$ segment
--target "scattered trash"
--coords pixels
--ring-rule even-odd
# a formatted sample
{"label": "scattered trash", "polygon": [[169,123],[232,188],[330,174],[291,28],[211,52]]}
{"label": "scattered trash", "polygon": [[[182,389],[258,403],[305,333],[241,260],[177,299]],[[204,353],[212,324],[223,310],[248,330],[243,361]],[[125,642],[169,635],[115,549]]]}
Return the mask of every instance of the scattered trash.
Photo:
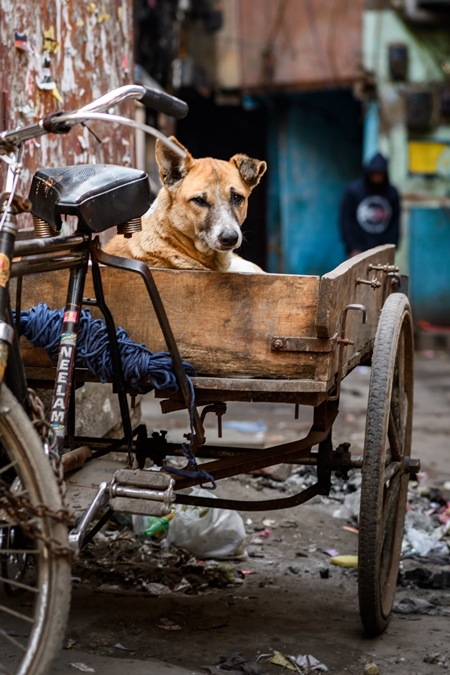
{"label": "scattered trash", "polygon": [[245,575],[242,571],[237,570],[233,564],[218,564],[211,561],[211,563],[205,566],[203,576],[206,581],[209,581],[210,585],[213,585],[217,587],[225,587],[231,584],[236,584],[241,583]]}
{"label": "scattered trash", "polygon": [[331,557],[335,557],[339,555],[339,553],[336,549],[332,548],[328,548],[330,549],[324,549],[323,552],[324,553]]}
{"label": "scattered trash", "polygon": [[266,519],[263,520],[263,523],[264,527],[268,528],[272,528],[277,525],[275,520],[266,518]]}
{"label": "scattered trash", "polygon": [[135,651],[132,649],[130,649],[126,647],[119,642],[114,645],[114,647],[117,649],[124,651]]}
{"label": "scattered trash", "polygon": [[280,523],[280,527],[283,528],[296,528],[298,527],[298,523],[296,521],[292,520],[285,520]]}
{"label": "scattered trash", "polygon": [[319,571],[320,575],[320,577],[324,579],[328,579],[330,575],[329,568],[324,568]]}
{"label": "scattered trash", "polygon": [[71,663],[70,665],[74,668],[80,671],[85,672],[95,673],[95,669],[83,663]]}
{"label": "scattered trash", "polygon": [[328,667],[311,655],[297,655],[299,656],[285,655],[281,651],[273,650],[273,655],[262,655],[258,658],[265,658],[269,656],[271,657],[266,660],[269,662],[287,669],[296,671],[296,672],[308,674],[314,671],[321,672],[328,672]]}
{"label": "scattered trash", "polygon": [[359,534],[359,529],[351,526],[344,525],[343,527],[342,525],[342,529],[356,534]]}
{"label": "scattered trash", "polygon": [[265,539],[269,537],[272,531],[270,528],[265,528],[265,529],[259,532],[258,531],[258,536],[261,538]]}
{"label": "scattered trash", "polygon": [[407,512],[405,520],[405,539],[403,548],[408,547],[415,553],[420,556],[426,556],[432,552],[439,555],[443,555],[448,554],[448,547],[446,543],[440,540],[445,532],[447,526],[436,527],[431,516],[424,512],[417,509]]}
{"label": "scattered trash", "polygon": [[146,537],[158,539],[166,532],[168,531],[170,522],[173,518],[175,514],[175,510],[166,516],[161,517],[132,515],[133,530],[137,534]]}
{"label": "scattered trash", "polygon": [[344,567],[358,567],[358,555],[338,555],[329,559],[332,564]]}
{"label": "scattered trash", "polygon": [[[173,546],[183,548],[199,558],[212,558],[217,559],[246,557],[245,544],[246,533],[243,519],[236,511],[203,507],[177,505],[175,509],[175,516],[171,522],[167,535],[163,543],[164,547]],[[191,494],[211,498],[216,498],[211,492],[200,488],[193,488]]]}
{"label": "scattered trash", "polygon": [[163,584],[153,582],[149,583],[143,582],[142,585],[149,594],[153,596],[159,596],[169,594],[171,593],[171,589],[167,586]]}
{"label": "scattered trash", "polygon": [[423,598],[415,598],[407,597],[393,603],[393,611],[400,614],[420,614],[440,616],[450,616],[450,609],[436,605]]}
{"label": "scattered trash", "polygon": [[267,431],[267,426],[264,421],[260,420],[253,422],[249,421],[233,420],[229,420],[222,423],[222,428],[231,430],[236,431],[243,434],[266,433]]}
{"label": "scattered trash", "polygon": [[438,653],[433,654],[425,656],[423,660],[426,664],[427,663],[438,665],[447,669],[450,667],[450,659],[444,655]]}
{"label": "scattered trash", "polygon": [[178,631],[183,630],[181,626],[173,622],[169,619],[165,618],[161,618],[160,623],[156,625],[160,629],[167,631]]}
{"label": "scattered trash", "polygon": [[353,521],[357,523],[359,518],[360,504],[360,490],[358,489],[357,491],[348,493],[345,495],[344,500],[338,508],[334,510],[332,514],[334,518],[337,518],[346,520]]}
{"label": "scattered trash", "polygon": [[184,591],[191,588],[191,584],[187,579],[183,577],[179,584],[178,584],[174,587],[173,592],[179,592]]}
{"label": "scattered trash", "polygon": [[74,649],[72,648],[76,645],[76,641],[73,639],[69,638],[65,644],[63,648],[66,650],[67,650]]}
{"label": "scattered trash", "polygon": [[432,572],[431,570],[424,568],[413,568],[415,569],[405,571],[404,576],[405,580],[414,582],[419,588],[441,589],[450,588],[450,570],[444,570],[437,572]]}
{"label": "scattered trash", "polygon": [[215,665],[211,666],[202,666],[202,669],[207,670],[212,675],[221,675],[225,673],[228,675],[239,675],[243,673],[246,675],[265,675],[258,664],[245,658],[240,652],[234,652],[229,658],[221,657]]}
{"label": "scattered trash", "polygon": [[364,675],[379,675],[380,671],[378,666],[374,663],[369,663],[365,665],[364,670]]}

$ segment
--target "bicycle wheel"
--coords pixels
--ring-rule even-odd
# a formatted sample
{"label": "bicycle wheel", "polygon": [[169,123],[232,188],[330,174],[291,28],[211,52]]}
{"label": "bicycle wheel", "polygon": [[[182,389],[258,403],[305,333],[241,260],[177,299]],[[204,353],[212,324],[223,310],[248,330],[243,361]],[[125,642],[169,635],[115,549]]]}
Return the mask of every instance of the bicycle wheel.
{"label": "bicycle wheel", "polygon": [[409,302],[405,294],[395,293],[388,297],[381,312],[374,346],[368,403],[361,491],[358,577],[360,614],[365,631],[371,635],[379,635],[386,627],[390,618],[396,586],[405,519],[408,479],[408,459],[411,449],[413,394],[413,345],[412,322]]}
{"label": "bicycle wheel", "polygon": [[62,641],[69,607],[71,584],[69,557],[63,552],[67,547],[67,526],[35,507],[44,505],[48,511],[58,512],[62,506],[56,479],[38,436],[25,412],[3,383],[0,394],[0,636],[0,673],[15,675],[44,675]]}

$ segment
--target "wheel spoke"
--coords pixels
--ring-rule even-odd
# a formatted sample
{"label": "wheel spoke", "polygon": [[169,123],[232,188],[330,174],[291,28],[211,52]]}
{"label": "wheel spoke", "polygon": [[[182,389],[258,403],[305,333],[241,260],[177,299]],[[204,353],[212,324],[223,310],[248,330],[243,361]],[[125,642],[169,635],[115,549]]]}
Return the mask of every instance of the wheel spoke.
{"label": "wheel spoke", "polygon": [[[1,636],[10,642],[24,653],[26,652],[26,647],[12,636],[8,634],[8,633],[1,629],[0,630],[0,636]],[[0,672],[8,672],[10,671],[2,670]]]}
{"label": "wheel spoke", "polygon": [[388,436],[391,454],[392,459],[399,461],[402,456],[403,444],[401,436],[397,427],[397,423],[395,418],[395,414],[392,405],[389,413],[388,432]]}
{"label": "wheel spoke", "polygon": [[391,481],[398,471],[400,470],[401,466],[401,462],[397,461],[393,461],[387,466],[385,470],[384,481],[385,485],[390,481]]}
{"label": "wheel spoke", "polygon": [[380,539],[380,550],[381,564],[380,585],[382,596],[384,593],[391,567],[391,557],[392,547],[395,540],[396,531],[396,521],[398,505],[398,500],[401,478],[401,476],[397,469],[396,474],[392,477],[388,485],[385,489],[385,497],[383,507],[381,536]]}
{"label": "wheel spoke", "polygon": [[32,624],[34,624],[34,620],[33,618],[15,611],[5,606],[0,604],[0,612],[3,612],[9,615]]}
{"label": "wheel spoke", "polygon": [[28,591],[37,594],[41,591],[35,586],[31,586],[15,580],[14,579],[6,578],[2,576],[1,578],[0,576],[0,582],[2,582],[11,586],[16,587],[25,591]]}
{"label": "wheel spoke", "polygon": [[0,475],[9,470],[17,465],[17,461],[11,461],[10,463],[0,468]]}

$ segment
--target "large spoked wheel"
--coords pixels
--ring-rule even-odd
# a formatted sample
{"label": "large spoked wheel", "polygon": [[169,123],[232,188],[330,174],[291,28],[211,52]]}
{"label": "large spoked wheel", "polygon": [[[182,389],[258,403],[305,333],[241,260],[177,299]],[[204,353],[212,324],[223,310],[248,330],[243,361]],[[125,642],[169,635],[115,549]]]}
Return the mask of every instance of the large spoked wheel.
{"label": "large spoked wheel", "polygon": [[0,672],[15,675],[43,675],[48,673],[50,663],[62,642],[69,606],[71,582],[69,557],[62,552],[67,546],[67,526],[52,517],[44,515],[44,510],[35,508],[40,504],[57,513],[61,508],[61,501],[56,480],[41,443],[29,419],[7,387],[3,383],[0,394],[0,645]]}
{"label": "large spoked wheel", "polygon": [[408,478],[408,460],[411,449],[412,414],[413,402],[413,335],[410,305],[406,296],[396,292],[388,297],[381,312],[374,346],[367,415],[361,493],[359,549],[359,599],[361,619],[366,632],[371,635],[378,635],[385,629],[389,621],[394,599],[405,519]]}

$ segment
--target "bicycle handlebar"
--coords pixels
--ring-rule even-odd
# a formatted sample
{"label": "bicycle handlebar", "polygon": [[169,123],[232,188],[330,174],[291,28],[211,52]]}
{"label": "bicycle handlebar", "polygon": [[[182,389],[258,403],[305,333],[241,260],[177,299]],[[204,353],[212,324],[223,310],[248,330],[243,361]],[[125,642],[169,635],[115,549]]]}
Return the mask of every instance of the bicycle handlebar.
{"label": "bicycle handlebar", "polygon": [[[67,133],[75,125],[83,121],[82,113],[92,113],[100,112],[129,99],[139,100],[145,105],[165,114],[181,119],[187,115],[188,107],[185,102],[164,92],[139,85],[132,84],[120,87],[111,91],[92,102],[74,111],[66,113],[65,112],[53,113],[45,118],[31,124],[11,130],[7,130],[0,133],[0,152],[9,152],[15,149],[22,143],[28,140],[39,137],[48,133]],[[72,114],[77,117],[72,120],[70,118]],[[58,117],[63,118],[58,125]],[[87,114],[86,119],[90,118]]]}

